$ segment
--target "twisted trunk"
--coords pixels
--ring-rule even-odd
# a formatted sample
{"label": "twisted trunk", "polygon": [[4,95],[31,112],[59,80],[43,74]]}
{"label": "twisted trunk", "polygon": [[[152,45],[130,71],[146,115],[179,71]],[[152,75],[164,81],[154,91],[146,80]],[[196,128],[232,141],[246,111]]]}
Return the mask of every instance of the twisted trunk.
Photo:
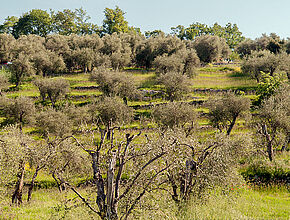
{"label": "twisted trunk", "polygon": [[27,201],[29,202],[31,200],[33,188],[34,188],[35,180],[37,176],[39,171],[41,168],[42,167],[37,166],[37,167],[34,174],[33,173],[33,177],[32,177],[30,185],[28,191],[28,196]]}
{"label": "twisted trunk", "polygon": [[12,196],[12,203],[17,203],[18,205],[22,204],[22,194],[24,183],[25,166],[24,162],[21,162],[20,165],[20,170],[17,176],[18,176],[18,180],[16,185],[15,190]]}

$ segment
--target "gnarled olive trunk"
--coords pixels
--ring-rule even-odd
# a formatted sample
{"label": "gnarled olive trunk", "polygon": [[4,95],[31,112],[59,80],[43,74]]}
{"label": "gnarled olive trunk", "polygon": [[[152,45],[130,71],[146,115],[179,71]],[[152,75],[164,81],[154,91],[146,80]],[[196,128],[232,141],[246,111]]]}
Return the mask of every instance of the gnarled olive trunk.
{"label": "gnarled olive trunk", "polygon": [[267,149],[268,157],[270,161],[273,161],[274,157],[273,147],[272,142],[270,135],[267,130],[267,126],[265,124],[263,125],[262,126],[263,133],[266,138],[267,144]]}
{"label": "gnarled olive trunk", "polygon": [[24,183],[25,166],[24,162],[21,162],[19,167],[20,169],[18,175],[17,174],[18,179],[16,185],[15,190],[12,196],[12,203],[18,204],[18,205],[22,204],[22,195]]}
{"label": "gnarled olive trunk", "polygon": [[37,167],[34,174],[33,175],[32,180],[31,178],[31,182],[28,190],[28,194],[27,201],[29,202],[31,200],[33,188],[34,188],[35,180],[37,176],[39,171],[41,168],[42,167],[37,166]]}

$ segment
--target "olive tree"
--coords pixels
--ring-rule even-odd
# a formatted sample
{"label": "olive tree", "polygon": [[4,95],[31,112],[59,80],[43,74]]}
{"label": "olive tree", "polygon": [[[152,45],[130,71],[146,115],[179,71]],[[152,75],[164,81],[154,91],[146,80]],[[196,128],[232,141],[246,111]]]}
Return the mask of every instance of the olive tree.
{"label": "olive tree", "polygon": [[54,107],[55,109],[57,100],[66,95],[69,90],[69,84],[65,79],[59,78],[50,78],[44,79],[46,78],[42,79],[39,79],[34,81],[34,83],[38,88],[40,92],[40,96],[44,102],[47,97],[51,102],[53,109]]}
{"label": "olive tree", "polygon": [[[1,165],[0,174],[0,181],[1,185],[8,186],[13,182],[14,189],[12,193],[11,198],[12,203],[19,205],[23,202],[22,197],[24,185],[25,165],[29,159],[29,153],[32,148],[31,143],[31,139],[26,135],[21,132],[16,126],[10,126],[5,128],[1,131],[0,138],[0,167]],[[6,192],[10,194],[12,192],[9,186]]]}
{"label": "olive tree", "polygon": [[195,123],[196,117],[196,113],[193,108],[193,107],[185,103],[171,102],[163,105],[159,105],[153,108],[152,114],[154,118],[154,120],[166,128],[183,127],[187,124],[189,124],[189,126],[188,131],[192,130]]}
{"label": "olive tree", "polygon": [[59,137],[63,137],[66,135],[71,134],[73,127],[72,128],[72,123],[68,116],[64,113],[60,111],[56,111],[56,110],[52,108],[48,108],[41,111],[39,111],[35,116],[35,124],[36,126],[44,137],[53,136]]}
{"label": "olive tree", "polygon": [[175,72],[169,72],[167,73],[162,75],[158,78],[158,82],[162,85],[164,86],[164,92],[166,93],[167,97],[170,101],[178,100],[178,99],[182,98],[183,94],[189,91],[189,78],[185,75]]}
{"label": "olive tree", "polygon": [[156,68],[157,72],[161,73],[174,72],[172,71],[176,72],[181,73],[184,67],[183,60],[180,56],[176,54],[172,54],[171,56],[168,56],[168,54],[164,54],[161,56],[159,56],[155,58],[153,64]]}
{"label": "olive tree", "polygon": [[161,56],[164,54],[168,54],[168,57],[169,56],[175,53],[180,50],[184,50],[186,48],[186,44],[178,38],[174,36],[161,34],[155,37],[151,37],[147,40],[143,40],[138,46],[136,50],[136,62],[138,66],[142,67],[146,67],[147,69],[152,68],[154,59],[159,56]]}
{"label": "olive tree", "polygon": [[290,92],[289,85],[285,84],[279,88],[274,94],[267,99],[262,102],[256,123],[258,128],[258,134],[257,132],[258,139],[263,147],[266,145],[267,149],[268,157],[270,161],[274,160],[274,148],[285,144],[285,138],[286,140],[286,145],[289,144],[290,116]]}
{"label": "olive tree", "polygon": [[248,136],[240,137],[238,136],[233,139],[226,135],[220,134],[202,141],[201,141],[194,135],[187,136],[182,130],[175,129],[173,130],[169,130],[163,134],[163,142],[168,143],[168,140],[175,141],[175,147],[173,152],[166,159],[166,163],[175,162],[169,168],[163,177],[168,181],[169,189],[167,187],[167,192],[169,192],[172,199],[180,208],[184,207],[184,204],[194,197],[203,201],[207,194],[208,190],[211,190],[216,187],[223,189],[227,189],[228,185],[240,183],[241,179],[238,173],[238,160],[245,154],[247,147],[251,145],[251,140]]}
{"label": "olive tree", "polygon": [[279,68],[282,62],[283,62],[283,58],[282,55],[276,55],[267,50],[263,50],[265,51],[255,51],[244,60],[241,68],[243,73],[247,74],[256,79],[258,83],[259,83],[261,75],[261,72],[268,73],[272,76]]}
{"label": "olive tree", "polygon": [[34,103],[31,99],[26,97],[21,96],[19,97],[14,98],[16,99],[11,99],[4,97],[0,99],[2,111],[3,111],[5,117],[12,122],[15,123],[19,124],[19,127],[21,131],[24,124],[29,122],[35,111],[35,108]]}
{"label": "olive tree", "polygon": [[285,44],[285,52],[288,54],[290,54],[290,41],[288,38],[288,40]]}
{"label": "olive tree", "polygon": [[37,141],[33,141],[32,146],[28,154],[29,158],[29,164],[32,171],[33,169],[32,175],[28,176],[31,178],[29,183],[27,201],[29,202],[32,198],[33,189],[38,175],[41,170],[45,170],[45,172],[50,173],[56,182],[58,187],[61,193],[66,187],[63,181],[74,177],[76,173],[81,176],[88,173],[88,169],[89,165],[87,162],[87,158],[80,148],[75,145],[70,136],[60,137],[56,136],[54,137],[49,137]]}
{"label": "olive tree", "polygon": [[82,71],[86,73],[86,72],[90,72],[93,70],[95,59],[95,53],[93,49],[91,48],[83,48],[75,50],[73,52],[74,61],[81,67]]}
{"label": "olive tree", "polygon": [[115,97],[104,97],[104,99],[100,100],[91,106],[91,112],[96,120],[98,125],[101,126],[105,126],[105,127],[107,131],[108,139],[110,139],[110,136],[111,132],[110,132],[114,126],[118,126],[124,123],[128,123],[132,120],[133,116],[133,110],[129,107],[126,105],[122,103]]}
{"label": "olive tree", "polygon": [[253,51],[257,50],[257,44],[254,40],[250,39],[245,39],[245,40],[239,43],[236,48],[236,52],[240,55],[241,58],[243,58],[248,55],[250,55]]}
{"label": "olive tree", "polygon": [[102,53],[105,55],[109,56],[112,68],[115,70],[118,70],[123,68],[131,63],[131,53],[132,53],[129,42],[124,41],[124,39],[122,39],[121,35],[116,33],[111,34],[113,35],[105,35],[102,39],[104,44],[103,48],[101,48]]}
{"label": "olive tree", "polygon": [[208,35],[204,35],[195,39],[193,43],[193,47],[196,51],[199,58],[201,62],[208,63],[215,62],[213,61],[218,61],[223,58],[227,58],[229,56],[230,52],[230,51],[229,47],[224,39],[217,36]]}
{"label": "olive tree", "polygon": [[2,90],[6,88],[8,85],[8,77],[3,73],[7,73],[2,70],[0,70],[0,96],[2,96]]}
{"label": "olive tree", "polygon": [[218,97],[212,98],[207,101],[206,105],[209,109],[208,117],[213,127],[217,128],[220,132],[222,132],[224,128],[225,130],[227,135],[231,135],[230,134],[235,124],[237,119],[242,116],[246,116],[246,115],[250,109],[250,100],[241,96],[236,96],[233,94],[227,94],[226,96],[222,97]]}
{"label": "olive tree", "polygon": [[12,57],[12,53],[13,47],[15,43],[15,40],[13,36],[8,34],[0,34],[0,61],[1,63],[7,61],[11,61]]}
{"label": "olive tree", "polygon": [[58,137],[54,139],[47,139],[44,144],[51,148],[51,154],[46,165],[47,169],[52,176],[56,183],[60,192],[70,189],[71,180],[77,176],[87,177],[91,171],[90,166],[91,165],[87,155],[83,150],[79,148],[73,139],[71,135],[60,138]]}
{"label": "olive tree", "polygon": [[39,51],[32,56],[32,61],[35,68],[36,72],[38,75],[42,75],[44,77],[46,76],[56,74],[65,71],[66,67],[62,57],[60,56],[55,52],[54,52],[47,50],[41,50],[43,51]]}
{"label": "olive tree", "polygon": [[98,68],[91,73],[90,80],[95,81],[99,86],[100,91],[106,96],[119,96],[123,99],[125,104],[127,104],[127,98],[131,99],[136,98],[140,95],[136,87],[132,78],[125,73],[118,72],[114,71],[110,71],[104,68]]}
{"label": "olive tree", "polygon": [[157,72],[162,73],[172,72],[176,72],[188,75],[188,76],[192,76],[193,74],[194,69],[199,66],[200,62],[195,50],[191,49],[188,50],[184,49],[185,50],[180,50],[177,52],[169,56],[168,54],[164,54],[155,58],[153,64],[156,68]]}
{"label": "olive tree", "polygon": [[11,78],[10,80],[15,83],[15,84],[17,88],[24,78],[24,77],[32,75],[35,71],[33,67],[33,63],[31,61],[30,57],[21,52],[22,53],[18,54],[17,58],[13,60],[11,67],[10,66],[11,72]]}

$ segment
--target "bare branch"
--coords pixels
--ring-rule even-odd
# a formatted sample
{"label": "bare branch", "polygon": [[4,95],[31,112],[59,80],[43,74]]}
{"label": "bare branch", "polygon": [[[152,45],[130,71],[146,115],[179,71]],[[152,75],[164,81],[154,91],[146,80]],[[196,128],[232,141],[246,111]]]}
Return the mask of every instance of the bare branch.
{"label": "bare branch", "polygon": [[78,191],[77,193],[77,190],[73,187],[67,183],[66,183],[75,194],[82,200],[89,209],[100,216],[101,216],[101,213],[95,210],[87,201]]}
{"label": "bare branch", "polygon": [[119,198],[115,198],[115,203],[117,202],[125,196],[130,190],[134,184],[135,182],[141,174],[142,172],[145,168],[156,160],[163,156],[164,154],[165,156],[165,152],[163,152],[157,155],[153,158],[150,159],[138,172],[134,178],[131,182],[131,184],[129,184],[123,193]]}
{"label": "bare branch", "polygon": [[159,171],[151,178],[143,189],[143,190],[139,195],[134,201],[130,208],[128,210],[125,215],[126,220],[127,218],[134,208],[137,203],[142,197],[146,192],[148,188],[151,184],[154,179],[161,173],[163,172],[171,166],[172,165],[169,165]]}

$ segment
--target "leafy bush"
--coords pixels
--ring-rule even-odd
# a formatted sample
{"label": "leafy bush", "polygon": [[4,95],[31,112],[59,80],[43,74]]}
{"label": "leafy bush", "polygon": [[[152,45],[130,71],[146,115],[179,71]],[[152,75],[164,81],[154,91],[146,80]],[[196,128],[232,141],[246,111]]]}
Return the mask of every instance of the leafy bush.
{"label": "leafy bush", "polygon": [[196,119],[196,114],[193,109],[189,104],[186,104],[174,102],[171,102],[165,105],[161,105],[154,108],[152,113],[155,120],[160,124],[165,127],[174,128],[172,127],[179,126],[185,126],[186,123],[193,123]]}
{"label": "leafy bush", "polygon": [[252,183],[260,185],[261,184],[275,184],[279,183],[288,184],[290,183],[290,170],[286,166],[282,164],[277,162],[271,163],[267,161],[263,161],[259,160],[253,162],[247,166],[241,169],[241,175],[248,181]]}

